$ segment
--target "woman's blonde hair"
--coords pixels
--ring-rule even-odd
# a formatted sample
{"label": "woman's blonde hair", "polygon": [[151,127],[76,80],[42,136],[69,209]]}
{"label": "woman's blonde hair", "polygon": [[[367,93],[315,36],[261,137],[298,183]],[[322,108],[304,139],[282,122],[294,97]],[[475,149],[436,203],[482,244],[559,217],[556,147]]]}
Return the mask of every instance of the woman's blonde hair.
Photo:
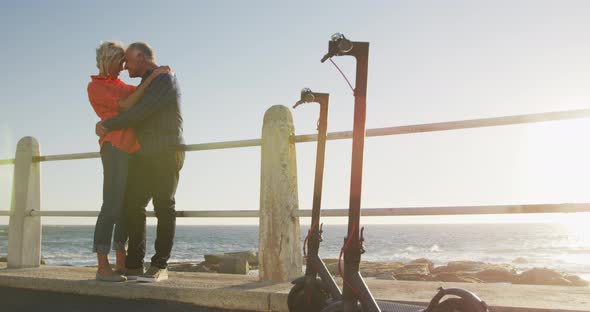
{"label": "woman's blonde hair", "polygon": [[109,75],[108,70],[113,61],[117,61],[118,62],[124,58],[125,53],[125,49],[121,42],[115,41],[103,41],[100,45],[96,50],[96,65],[99,70],[100,74],[105,75]]}

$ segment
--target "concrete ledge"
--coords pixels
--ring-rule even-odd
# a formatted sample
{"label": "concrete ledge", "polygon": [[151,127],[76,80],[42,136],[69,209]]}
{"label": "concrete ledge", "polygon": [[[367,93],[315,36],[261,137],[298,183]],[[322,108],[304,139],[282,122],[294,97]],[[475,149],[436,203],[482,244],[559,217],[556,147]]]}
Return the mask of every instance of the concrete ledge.
{"label": "concrete ledge", "polygon": [[[6,265],[0,262],[0,286],[86,295],[133,299],[148,299],[174,301],[215,308],[233,309],[257,311],[272,311],[287,312],[287,295],[291,287],[290,283],[275,284],[259,281],[258,277],[236,275],[201,273],[169,272],[170,280],[154,284],[133,282],[117,283],[98,282],[94,278],[95,269],[82,267],[43,266],[36,269],[6,269]],[[487,302],[493,312],[507,312],[590,311],[590,287],[580,287],[483,284],[448,283],[394,281],[368,279],[367,283],[373,293],[378,299],[426,305],[436,292],[437,287],[461,287],[474,292]]]}

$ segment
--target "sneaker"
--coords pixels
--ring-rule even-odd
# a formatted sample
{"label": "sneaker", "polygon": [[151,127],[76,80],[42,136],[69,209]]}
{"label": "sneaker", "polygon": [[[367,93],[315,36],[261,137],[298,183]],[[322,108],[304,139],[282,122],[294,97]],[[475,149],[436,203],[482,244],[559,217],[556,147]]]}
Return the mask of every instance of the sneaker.
{"label": "sneaker", "polygon": [[97,272],[96,275],[96,280],[100,281],[111,282],[123,282],[127,280],[128,279],[124,276],[120,274],[114,273],[116,274],[104,275]]}
{"label": "sneaker", "polygon": [[168,279],[168,270],[166,269],[162,269],[154,266],[150,266],[148,269],[144,274],[137,277],[137,281],[142,282],[156,282],[166,280]]}
{"label": "sneaker", "polygon": [[116,270],[116,272],[123,275],[129,280],[137,280],[138,276],[142,275],[144,274],[144,270],[143,267],[139,267],[141,268],[132,269],[128,269],[120,270],[121,269]]}

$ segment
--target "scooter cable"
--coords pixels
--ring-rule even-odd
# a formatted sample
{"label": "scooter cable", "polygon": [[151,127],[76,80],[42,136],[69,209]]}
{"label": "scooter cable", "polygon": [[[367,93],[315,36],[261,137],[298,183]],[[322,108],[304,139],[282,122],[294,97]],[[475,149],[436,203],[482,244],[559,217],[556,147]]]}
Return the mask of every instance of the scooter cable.
{"label": "scooter cable", "polygon": [[303,251],[304,257],[308,258],[307,257],[307,252],[306,248],[308,239],[315,226],[317,226],[317,222],[313,223],[315,224],[312,224],[304,240],[303,249]]}
{"label": "scooter cable", "polygon": [[336,63],[330,57],[330,62],[334,65],[341,74],[345,80],[348,84],[354,95],[355,90],[354,89],[354,88],[346,76]]}
{"label": "scooter cable", "polygon": [[320,267],[316,266],[318,265],[313,262],[310,262],[310,260],[307,256],[307,252],[306,248],[308,239],[313,230],[317,225],[318,222],[317,222],[313,224],[312,225],[308,231],[307,235],[304,241],[303,248],[303,254],[305,259],[306,265],[310,265],[311,264],[316,271],[316,272],[320,272]]}
{"label": "scooter cable", "polygon": [[[341,249],[338,260],[338,270],[341,277],[343,279],[343,283],[347,285],[359,298],[363,297],[363,299],[367,299],[361,294],[359,289],[356,288],[345,278],[341,268],[341,260],[343,253],[346,249],[351,240],[352,236],[348,236],[347,240]],[[356,225],[354,223],[352,227],[352,233],[356,229]]]}

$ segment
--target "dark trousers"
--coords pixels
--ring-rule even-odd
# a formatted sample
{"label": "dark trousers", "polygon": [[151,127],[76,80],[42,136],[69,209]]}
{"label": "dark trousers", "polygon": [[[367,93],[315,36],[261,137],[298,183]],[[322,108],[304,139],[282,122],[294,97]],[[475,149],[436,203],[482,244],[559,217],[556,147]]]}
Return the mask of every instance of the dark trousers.
{"label": "dark trousers", "polygon": [[156,253],[151,259],[151,265],[161,268],[166,268],[173,244],[176,223],[175,208],[175,194],[179,180],[179,173],[184,163],[185,151],[172,151],[159,153],[155,155],[133,155],[129,167],[129,178],[125,202],[124,218],[128,227],[129,237],[128,254],[126,260],[126,267],[133,269],[142,267],[146,251],[146,208],[149,201],[153,201],[154,210],[158,221],[155,248]]}
{"label": "dark trousers", "polygon": [[[130,155],[111,145],[111,142],[104,142],[100,151],[103,168],[103,201],[99,215],[96,223],[94,235],[93,252],[101,254],[109,254],[111,247],[111,239],[113,239],[113,250],[125,250],[125,246],[127,239],[127,230],[125,225],[121,218],[122,214],[127,184],[129,159]],[[113,226],[115,229],[113,238]]]}

